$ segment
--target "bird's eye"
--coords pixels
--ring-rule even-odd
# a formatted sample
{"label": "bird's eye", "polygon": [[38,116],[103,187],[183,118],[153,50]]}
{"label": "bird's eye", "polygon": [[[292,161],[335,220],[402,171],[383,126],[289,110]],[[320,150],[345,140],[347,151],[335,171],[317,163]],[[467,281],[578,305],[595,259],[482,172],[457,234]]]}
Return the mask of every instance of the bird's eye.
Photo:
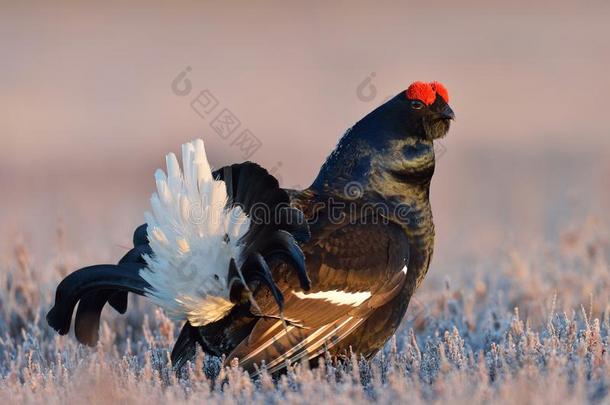
{"label": "bird's eye", "polygon": [[416,110],[419,110],[423,108],[424,107],[424,103],[418,100],[414,100],[412,101],[411,102],[411,107]]}

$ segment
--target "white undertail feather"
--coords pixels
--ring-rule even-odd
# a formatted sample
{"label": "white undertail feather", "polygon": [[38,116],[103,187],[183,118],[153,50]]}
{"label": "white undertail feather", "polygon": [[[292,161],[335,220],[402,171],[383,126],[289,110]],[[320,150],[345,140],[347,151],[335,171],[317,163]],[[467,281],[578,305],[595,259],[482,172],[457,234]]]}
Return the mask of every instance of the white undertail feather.
{"label": "white undertail feather", "polygon": [[227,314],[234,305],[230,302],[227,281],[230,260],[235,258],[238,268],[242,261],[240,240],[250,227],[250,220],[239,206],[226,210],[227,194],[224,181],[214,180],[206,155],[203,141],[199,139],[182,145],[182,171],[175,155],[171,153],[166,156],[167,174],[160,169],[155,172],[157,191],[151,198],[151,211],[145,214],[151,249],[154,254],[146,257],[147,267],[140,271],[140,275],[152,286],[146,294],[174,320],[187,320],[194,326],[200,326],[219,320]]}

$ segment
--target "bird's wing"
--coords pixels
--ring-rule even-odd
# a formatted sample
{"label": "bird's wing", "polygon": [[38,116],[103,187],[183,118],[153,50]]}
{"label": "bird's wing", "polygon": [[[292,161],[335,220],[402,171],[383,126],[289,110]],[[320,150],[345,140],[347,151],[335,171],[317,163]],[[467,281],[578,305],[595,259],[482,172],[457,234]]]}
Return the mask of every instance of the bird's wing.
{"label": "bird's wing", "polygon": [[[271,371],[276,371],[283,367],[287,359],[292,362],[303,359],[313,359],[326,350],[336,346],[343,340],[370,315],[371,311],[392,299],[400,289],[405,279],[405,264],[408,257],[408,244],[403,231],[394,223],[374,224],[364,222],[341,227],[323,240],[314,240],[304,247],[308,271],[312,281],[312,289],[306,292],[299,288],[298,281],[280,265],[274,273],[274,277],[285,298],[283,315],[279,313],[268,291],[262,290],[255,294],[255,299],[260,309],[258,315],[262,317],[255,326],[251,334],[234,349],[227,359],[239,358],[239,365],[249,370],[264,360]],[[280,319],[282,315],[288,323],[286,328]]]}

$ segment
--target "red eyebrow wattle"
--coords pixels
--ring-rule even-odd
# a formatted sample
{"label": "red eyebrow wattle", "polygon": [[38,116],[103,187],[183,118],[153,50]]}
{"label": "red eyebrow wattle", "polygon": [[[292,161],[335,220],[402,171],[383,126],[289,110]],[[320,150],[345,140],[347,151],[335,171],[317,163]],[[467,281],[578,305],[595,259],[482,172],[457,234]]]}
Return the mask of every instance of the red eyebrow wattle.
{"label": "red eyebrow wattle", "polygon": [[435,81],[429,83],[418,81],[411,84],[406,91],[406,97],[411,100],[419,100],[429,106],[435,101],[437,94],[447,103],[449,103],[449,98],[448,91],[442,83]]}

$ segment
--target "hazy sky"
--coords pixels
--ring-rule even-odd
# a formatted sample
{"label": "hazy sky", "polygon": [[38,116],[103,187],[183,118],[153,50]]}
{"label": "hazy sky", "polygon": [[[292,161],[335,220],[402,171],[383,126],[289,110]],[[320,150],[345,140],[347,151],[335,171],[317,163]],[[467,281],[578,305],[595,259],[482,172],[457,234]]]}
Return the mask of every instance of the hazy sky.
{"label": "hazy sky", "polygon": [[[279,2],[172,2],[168,4],[105,2],[92,6],[75,3],[0,2],[0,179],[2,207],[23,207],[24,201],[39,206],[35,216],[25,209],[21,215],[36,223],[40,216],[71,216],[76,208],[110,209],[105,200],[113,201],[113,211],[103,213],[119,221],[128,215],[122,204],[145,205],[153,187],[152,174],[167,151],[178,151],[181,143],[199,136],[205,139],[212,164],[218,165],[245,159],[233,137],[247,128],[263,144],[250,158],[279,173],[284,185],[308,185],[344,130],[388,97],[406,88],[414,80],[438,80],[446,84],[457,119],[443,145],[446,151],[440,160],[431,191],[441,242],[449,227],[459,239],[458,226],[450,228],[448,222],[462,221],[462,227],[480,224],[482,215],[506,223],[544,217],[546,199],[569,191],[578,196],[608,186],[608,96],[610,89],[610,2],[544,1],[472,1],[303,3],[300,7]],[[225,141],[209,125],[225,107],[241,122],[237,132]],[[206,89],[218,103],[217,109],[202,118],[190,105]],[[172,91],[172,81],[187,67],[192,91],[182,96]],[[18,210],[0,212],[0,220],[16,222]],[[376,93],[368,86],[358,87],[369,77]],[[142,220],[132,216],[126,228]],[[108,221],[98,217],[98,226]]]}
{"label": "hazy sky", "polygon": [[[229,108],[264,145],[252,158],[272,167],[279,161],[292,182],[308,181],[343,131],[385,98],[401,90],[414,80],[440,80],[447,85],[458,119],[446,144],[451,149],[477,142],[522,144],[530,141],[551,142],[558,138],[588,138],[592,143],[607,136],[607,96],[610,91],[610,3],[602,1],[574,2],[434,2],[340,3],[294,6],[278,2],[211,3],[207,2],[125,5],[120,2],[105,2],[94,7],[68,1],[61,5],[3,2],[0,14],[0,166],[2,170],[61,170],[62,165],[82,172],[142,167],[142,161],[156,163],[166,150],[177,150],[181,142],[201,135],[208,142],[213,161],[220,163],[242,159],[239,149],[218,137],[209,127],[211,119],[203,119],[191,110],[189,102],[202,90],[209,89],[223,107]],[[170,89],[171,81],[187,66],[191,67],[192,94],[178,97]],[[357,86],[373,72],[377,96],[364,102],[356,96]]]}

